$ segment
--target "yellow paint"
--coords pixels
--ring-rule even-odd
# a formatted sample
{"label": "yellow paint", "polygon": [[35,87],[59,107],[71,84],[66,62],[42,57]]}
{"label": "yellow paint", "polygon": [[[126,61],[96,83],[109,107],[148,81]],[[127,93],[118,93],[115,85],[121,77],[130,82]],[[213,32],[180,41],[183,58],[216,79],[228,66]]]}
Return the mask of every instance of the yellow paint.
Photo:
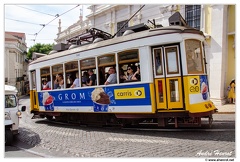
{"label": "yellow paint", "polygon": [[112,23],[111,28],[111,34],[114,35],[115,33],[115,29],[114,31],[115,25],[116,24]]}
{"label": "yellow paint", "polygon": [[179,12],[180,12],[181,6],[182,5],[177,5],[177,7],[176,11]]}
{"label": "yellow paint", "polygon": [[134,25],[132,18],[129,22],[129,27],[133,26],[133,23]]}
{"label": "yellow paint", "polygon": [[236,20],[235,15],[235,5],[228,5],[228,33],[236,32],[235,31],[235,18]]}
{"label": "yellow paint", "polygon": [[185,110],[188,111],[189,109],[189,101],[190,103],[189,98],[189,93],[188,95],[189,89],[188,90],[189,86],[189,81],[188,77],[184,77],[183,80],[184,84],[183,82],[184,87],[185,97],[185,102],[184,100],[185,104]]}
{"label": "yellow paint", "polygon": [[156,111],[156,102],[155,98],[154,85],[152,82],[151,84],[149,84],[150,89],[151,103],[152,109],[152,113],[155,113]]}
{"label": "yellow paint", "polygon": [[[236,39],[235,35],[236,29],[235,31],[236,21],[236,5],[228,5],[227,12],[229,13],[225,13],[228,15],[227,22],[227,33],[229,34],[227,38],[228,46],[228,51],[227,55],[228,59],[228,64],[226,76],[227,77],[225,85],[227,87],[231,80],[237,76],[235,76],[236,72],[236,66],[235,61],[236,63],[235,44]],[[205,27],[204,25],[205,31],[205,32],[211,35],[211,29],[214,29],[214,26],[211,26],[211,23],[212,9],[211,5],[204,5],[205,23]],[[206,40],[209,45],[211,44],[211,38]]]}
{"label": "yellow paint", "polygon": [[211,34],[211,21],[212,23],[211,18],[211,9],[212,9],[210,5],[204,5],[204,9],[205,13],[204,11],[205,19],[205,24],[204,29],[205,27],[205,33],[209,34],[210,36]]}
{"label": "yellow paint", "polygon": [[[181,77],[176,77],[172,78],[167,78],[166,81],[166,86],[165,83],[165,79],[155,79],[155,84],[156,90],[155,88],[156,94],[157,110],[158,108],[161,112],[165,110],[170,110],[176,108],[183,108],[183,103],[182,88],[182,84]],[[160,100],[159,84],[157,83],[161,82],[162,80],[162,97],[164,97]],[[170,92],[171,86],[175,86],[175,91],[171,91]],[[172,96],[172,99],[176,99],[176,101],[171,101],[171,98]],[[174,85],[169,83],[173,81],[174,83]],[[167,93],[167,97],[166,95]]]}
{"label": "yellow paint", "polygon": [[[165,79],[155,79],[155,83],[156,93],[155,91],[156,95],[157,109],[167,109],[167,105],[166,102],[167,104],[166,98],[165,91],[166,93],[165,83]],[[163,92],[162,98],[163,96],[162,102],[160,102],[160,96],[159,92],[160,94],[159,89],[159,84],[157,83],[161,82],[162,84],[162,94]]]}
{"label": "yellow paint", "polygon": [[227,74],[226,87],[229,86],[230,83],[233,78],[236,78],[236,63],[235,65],[236,59],[235,48],[236,44],[235,46],[235,40],[233,39],[237,39],[233,37],[236,35],[229,35],[228,38],[228,69],[227,67],[228,71]]}
{"label": "yellow paint", "polygon": [[[230,85],[229,84],[233,78],[236,78],[236,63],[235,65],[236,59],[236,55],[235,51],[236,45],[235,26],[236,17],[235,14],[236,14],[235,11],[236,6],[234,5],[228,5],[228,39],[228,66],[227,68],[228,70],[226,74],[227,76],[226,83],[226,87]],[[225,95],[227,95],[226,93]]]}
{"label": "yellow paint", "polygon": [[119,89],[115,89],[114,92],[115,99],[132,99],[145,98],[145,91],[144,87],[141,87],[137,88],[133,88]]}
{"label": "yellow paint", "polygon": [[[176,77],[172,78],[167,78],[166,80],[167,94],[168,102],[167,100],[168,105],[168,109],[181,108],[183,108],[183,103],[182,88],[182,84],[181,77]],[[177,89],[174,90],[176,91],[170,91],[170,87],[171,87],[170,81],[174,81],[175,84],[174,85]],[[176,98],[176,101],[171,101],[171,98]]]}
{"label": "yellow paint", "polygon": [[[39,111],[39,104],[37,92],[36,90],[30,90],[30,111]],[[34,97],[35,95],[35,99],[34,101]]]}
{"label": "yellow paint", "polygon": [[[185,106],[186,106],[185,110],[190,112],[191,113],[198,113],[210,111],[215,109],[215,107],[212,103],[211,101],[204,102],[193,104],[189,104],[190,101],[189,96],[190,94],[194,94],[195,93],[190,93],[189,87],[191,86],[190,80],[193,78],[198,78],[199,82],[198,83],[200,87],[200,77],[198,76],[186,76],[188,77],[184,77],[184,83],[185,99]],[[211,109],[210,107],[206,108],[205,105],[206,104],[210,104],[212,105]],[[200,94],[200,91],[199,92]]]}
{"label": "yellow paint", "polygon": [[200,93],[200,81],[199,76],[191,76],[189,77],[188,78],[188,85],[187,83],[188,87],[188,90],[189,94],[196,94]]}
{"label": "yellow paint", "polygon": [[[192,113],[198,113],[211,111],[215,109],[215,106],[211,103],[213,102],[209,101],[207,102],[199,103],[195,104],[191,104],[189,108],[189,112]],[[211,104],[212,105],[211,109],[210,107],[206,108],[208,107],[205,107],[205,103],[207,105]]]}

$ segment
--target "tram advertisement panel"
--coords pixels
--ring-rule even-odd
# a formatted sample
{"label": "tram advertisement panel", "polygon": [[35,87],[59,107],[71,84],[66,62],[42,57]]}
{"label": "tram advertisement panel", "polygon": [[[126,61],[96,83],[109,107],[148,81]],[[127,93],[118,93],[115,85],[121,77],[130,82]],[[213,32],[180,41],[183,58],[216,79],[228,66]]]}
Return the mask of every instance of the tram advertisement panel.
{"label": "tram advertisement panel", "polygon": [[188,88],[189,92],[190,104],[193,104],[207,101],[209,100],[209,96],[208,85],[207,77],[206,75],[202,75],[200,76],[192,76],[188,77]]}
{"label": "tram advertisement panel", "polygon": [[150,84],[137,84],[135,85],[112,86],[81,89],[70,89],[51,91],[46,91],[38,92],[38,97],[39,101],[40,111],[46,111],[65,112],[69,111],[70,112],[152,112],[151,100],[150,95]]}

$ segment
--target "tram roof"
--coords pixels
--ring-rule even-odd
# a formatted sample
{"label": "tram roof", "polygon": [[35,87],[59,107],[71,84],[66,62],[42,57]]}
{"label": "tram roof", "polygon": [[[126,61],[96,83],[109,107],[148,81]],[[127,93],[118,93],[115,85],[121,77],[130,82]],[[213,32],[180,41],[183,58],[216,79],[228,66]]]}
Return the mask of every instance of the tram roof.
{"label": "tram roof", "polygon": [[173,26],[155,28],[139,32],[134,33],[124,36],[116,37],[111,39],[105,40],[95,43],[88,44],[84,45],[84,44],[72,49],[69,49],[51,54],[38,58],[30,63],[30,65],[47,60],[59,57],[61,57],[76,53],[85,51],[89,50],[103,47],[120,43],[130,41],[159,35],[174,34],[181,34],[185,33],[196,34],[204,36],[203,32],[188,26],[184,26],[172,25]]}

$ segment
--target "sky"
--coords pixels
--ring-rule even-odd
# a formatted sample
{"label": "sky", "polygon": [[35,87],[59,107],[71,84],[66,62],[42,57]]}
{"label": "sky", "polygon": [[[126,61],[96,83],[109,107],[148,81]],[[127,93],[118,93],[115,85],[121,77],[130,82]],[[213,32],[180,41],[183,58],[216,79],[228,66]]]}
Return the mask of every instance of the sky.
{"label": "sky", "polygon": [[[88,4],[82,0],[69,0],[63,3],[59,2],[57,3],[51,0],[41,0],[41,2],[29,2],[24,0],[16,1],[15,3],[11,0],[6,1],[8,2],[3,2],[4,26],[4,31],[21,32],[26,34],[26,42],[28,48],[32,46],[37,43],[41,43],[45,44],[50,43],[57,43],[53,40],[57,38],[58,28],[58,22],[61,18],[61,23],[62,31],[79,20],[80,12],[81,8],[83,12],[83,19],[85,20],[86,15],[90,14],[90,10],[86,8],[91,4],[99,4],[99,2],[95,0],[87,0]],[[149,3],[144,0],[139,0],[136,2],[131,2],[131,0],[127,3],[140,3],[144,4]],[[178,4],[187,3],[187,1],[178,0]],[[105,4],[112,4],[112,1],[106,0],[108,1],[104,1]],[[121,4],[125,2],[116,0],[114,3]],[[155,0],[150,3],[160,4],[161,3]],[[206,4],[211,2],[203,0],[202,3]],[[48,24],[43,28],[42,24]],[[57,14],[62,16],[58,17],[55,17]],[[173,1],[167,3],[175,3]],[[76,7],[79,3],[80,6]],[[231,0],[227,3],[231,3]]]}
{"label": "sky", "polygon": [[[80,10],[84,11],[83,12],[84,21],[86,15],[90,14],[90,10],[86,8],[90,5],[80,5],[77,7],[78,3],[74,4],[64,4],[60,5],[54,4],[7,4],[4,5],[4,20],[5,18],[4,27],[5,32],[6,31],[26,33],[26,42],[28,48],[32,46],[37,43],[48,44],[57,43],[54,41],[57,37],[59,23],[58,23],[61,18],[61,23],[62,31],[79,20]],[[58,13],[59,17],[55,17]],[[42,26],[45,24],[45,27]]]}

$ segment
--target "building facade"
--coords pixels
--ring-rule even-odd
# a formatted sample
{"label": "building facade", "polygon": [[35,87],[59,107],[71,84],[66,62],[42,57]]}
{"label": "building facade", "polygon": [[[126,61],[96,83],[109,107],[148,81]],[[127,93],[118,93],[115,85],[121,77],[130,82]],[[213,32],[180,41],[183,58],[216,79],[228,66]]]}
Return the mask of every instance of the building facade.
{"label": "building facade", "polygon": [[[209,75],[210,96],[212,101],[217,105],[221,105],[225,104],[227,95],[227,88],[231,80],[236,77],[236,73],[235,36],[235,5],[165,5],[158,4],[160,5],[145,5],[138,13],[137,11],[144,5],[93,5],[89,6],[90,12],[87,16],[87,20],[83,21],[81,14],[78,21],[63,31],[61,31],[61,20],[59,20],[58,37],[54,40],[58,43],[66,43],[69,38],[73,37],[85,32],[85,30],[94,27],[114,35],[118,31],[120,31],[117,35],[118,37],[122,34],[120,29],[124,24],[124,28],[142,23],[152,25],[153,20],[158,25],[167,26],[169,25],[168,18],[174,13],[178,11],[185,19],[188,25],[202,31],[206,35],[206,40],[204,44],[206,48],[207,72]],[[127,20],[131,18],[131,21]]]}
{"label": "building facade", "polygon": [[26,40],[25,33],[11,32],[5,32],[5,51],[4,62],[5,84],[8,85],[16,86],[18,90],[19,95],[22,95],[26,93],[25,90],[25,85],[28,80],[27,75],[27,70],[28,64],[29,63],[25,62],[27,52],[27,48],[25,40]]}

